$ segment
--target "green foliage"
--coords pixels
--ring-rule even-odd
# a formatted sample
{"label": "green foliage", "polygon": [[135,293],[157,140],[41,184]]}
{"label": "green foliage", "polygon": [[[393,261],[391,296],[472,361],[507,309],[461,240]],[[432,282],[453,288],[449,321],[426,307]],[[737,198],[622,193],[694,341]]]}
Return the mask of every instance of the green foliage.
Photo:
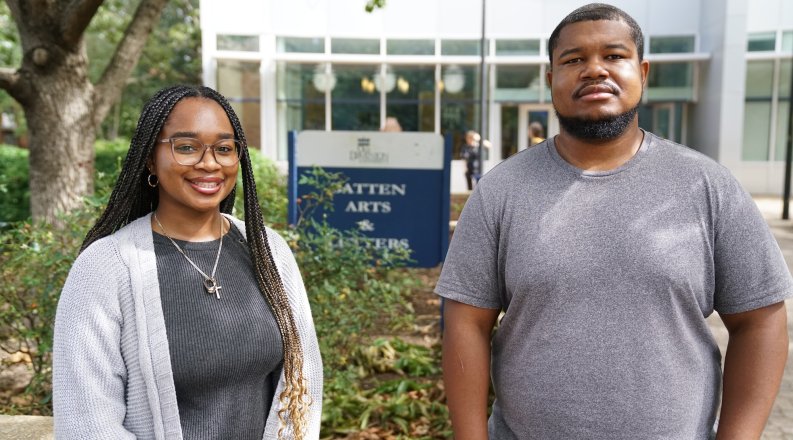
{"label": "green foliage", "polygon": [[[251,161],[251,166],[255,179],[257,194],[264,218],[266,223],[278,229],[286,226],[287,199],[286,188],[286,178],[278,172],[277,168],[272,160],[265,156],[257,149],[249,147],[248,151]],[[238,179],[237,192],[234,209],[234,215],[244,219],[244,199],[240,175]]]}
{"label": "green foliage", "polygon": [[[7,4],[4,2],[0,2],[0,67],[16,67],[20,65],[22,58],[21,48],[16,26],[10,14]],[[13,116],[17,124],[16,136],[22,134],[25,130],[25,121],[21,106],[9,95],[4,90],[0,90],[0,113],[5,113]]]}
{"label": "green foliage", "polygon": [[315,167],[311,170],[299,176],[298,184],[307,187],[313,187],[314,191],[304,195],[297,200],[299,213],[296,226],[299,228],[304,227],[306,222],[310,222],[313,217],[320,214],[333,211],[333,206],[332,202],[335,193],[342,189],[348,180],[343,174],[329,172],[319,167]]}
{"label": "green foliage", "polygon": [[[176,83],[201,84],[201,42],[199,16],[199,0],[170,0],[163,10],[160,20],[150,36],[139,61],[131,73],[119,101],[101,126],[100,137],[113,138],[120,136],[131,137],[136,125],[138,115],[145,102],[159,89]],[[92,83],[98,81],[111,59],[140,1],[104,0],[85,32],[86,49],[89,61],[88,72]],[[0,2],[0,67],[20,67],[22,58],[21,46],[17,29],[5,2]],[[14,115],[17,126],[17,137],[26,131],[25,119],[21,107],[5,92],[0,89],[0,111]]]}
{"label": "green foliage", "polygon": [[30,216],[29,202],[28,151],[17,147],[6,145],[0,145],[0,224],[10,222],[20,221]]}
{"label": "green foliage", "polygon": [[10,354],[21,352],[29,360],[33,375],[24,392],[23,398],[12,405],[8,401],[1,412],[51,415],[52,340],[54,320],[58,297],[71,265],[89,226],[100,212],[101,205],[89,201],[85,208],[60,218],[64,228],[60,229],[45,223],[20,222],[0,235],[0,272],[3,282],[0,286],[0,325],[4,332],[0,337],[0,349]]}
{"label": "green foliage", "polygon": [[[284,234],[291,246],[305,279],[321,349],[327,370],[331,372],[334,367],[346,365],[348,359],[354,349],[359,346],[380,317],[397,316],[410,316],[406,296],[412,281],[393,270],[404,265],[409,255],[407,250],[391,250],[373,246],[355,230],[343,231],[331,227],[322,215],[318,221],[317,214],[331,210],[333,195],[346,183],[346,178],[338,173],[331,173],[319,168],[315,168],[301,177],[301,183],[312,186],[315,190],[301,198],[299,219],[295,228],[287,230]],[[392,324],[397,325],[402,321],[394,320]]]}
{"label": "green foliage", "polygon": [[95,191],[101,193],[109,193],[113,187],[118,174],[129,149],[130,141],[125,138],[118,138],[113,140],[97,140],[95,143],[95,170],[94,183]]}
{"label": "green foliage", "polygon": [[300,184],[313,187],[313,191],[300,199],[298,224],[284,233],[294,252],[306,284],[325,369],[325,382],[322,427],[322,437],[359,433],[364,438],[446,438],[450,436],[448,418],[439,381],[438,350],[410,344],[397,339],[377,339],[372,342],[373,332],[405,329],[413,325],[413,315],[408,296],[417,284],[406,270],[400,269],[410,256],[406,250],[390,250],[373,246],[356,231],[341,231],[331,227],[322,214],[331,211],[333,195],[347,182],[343,175],[316,168],[300,177]]}
{"label": "green foliage", "polygon": [[390,339],[378,338],[371,345],[358,348],[355,353],[360,376],[381,373],[395,373],[408,376],[431,376],[441,374],[433,352],[426,347],[409,344],[399,339]]}
{"label": "green foliage", "polygon": [[386,4],[386,0],[368,0],[365,6],[365,11],[371,13],[374,9],[379,8],[384,8]]}
{"label": "green foliage", "polygon": [[[0,349],[10,354],[21,353],[28,359],[33,374],[22,396],[13,402],[0,403],[0,412],[26,414],[51,414],[51,367],[52,333],[57,302],[62,287],[72,263],[88,230],[103,210],[128,147],[128,141],[120,140],[112,142],[96,142],[96,193],[85,200],[84,208],[61,216],[56,224],[63,227],[45,223],[33,223],[29,218],[29,210],[25,205],[24,222],[17,219],[0,233],[0,275],[4,281],[0,287],[0,326],[4,331],[0,336]],[[6,150],[24,151],[24,158],[16,163],[17,171],[23,170],[27,175],[27,151],[12,147],[0,150],[0,168],[8,163],[1,154]],[[8,182],[0,171],[0,187]],[[7,200],[0,197],[0,206]]]}
{"label": "green foliage", "polygon": [[[111,139],[117,136],[132,137],[140,110],[148,99],[158,90],[166,86],[179,83],[202,85],[201,72],[201,43],[198,0],[170,0],[164,8],[159,22],[150,36],[139,61],[131,73],[121,98],[102,125],[100,135]],[[89,68],[89,76],[94,83],[100,78],[135,11],[139,2],[131,2],[124,0],[105,0],[86,32],[87,55],[91,61]]]}
{"label": "green foliage", "polygon": [[16,30],[16,26],[10,14],[10,10],[5,2],[0,2],[0,66],[8,67],[17,66],[21,61],[22,57],[18,34]]}
{"label": "green foliage", "polygon": [[[0,145],[0,225],[7,223],[23,221],[30,217],[29,196],[29,172],[28,151],[14,146]],[[122,138],[111,141],[97,141],[95,145],[96,151],[95,171],[96,170],[94,185],[98,192],[110,192],[121,165],[129,147],[129,141]]]}
{"label": "green foliage", "polygon": [[397,339],[376,339],[373,344],[359,348],[351,360],[351,367],[336,373],[326,379],[324,408],[322,421],[323,435],[350,434],[360,432],[370,436],[366,438],[443,439],[452,437],[447,408],[443,402],[444,392],[438,378],[439,350],[413,345]]}

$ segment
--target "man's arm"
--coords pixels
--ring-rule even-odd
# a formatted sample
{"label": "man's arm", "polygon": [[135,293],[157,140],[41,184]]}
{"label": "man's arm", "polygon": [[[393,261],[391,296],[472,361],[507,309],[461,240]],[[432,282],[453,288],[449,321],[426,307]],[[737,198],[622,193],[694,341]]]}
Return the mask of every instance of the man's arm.
{"label": "man's arm", "polygon": [[490,380],[490,347],[491,333],[499,313],[496,309],[480,308],[445,299],[444,306],[444,329],[442,349],[443,354],[442,367],[448,406],[451,416],[453,430],[456,440],[487,439],[487,417],[488,395]]}
{"label": "man's arm", "polygon": [[784,301],[772,305],[748,312],[720,315],[729,333],[729,341],[725,358],[722,405],[717,440],[748,439],[759,439],[763,430],[780,386],[788,351],[787,317]]}

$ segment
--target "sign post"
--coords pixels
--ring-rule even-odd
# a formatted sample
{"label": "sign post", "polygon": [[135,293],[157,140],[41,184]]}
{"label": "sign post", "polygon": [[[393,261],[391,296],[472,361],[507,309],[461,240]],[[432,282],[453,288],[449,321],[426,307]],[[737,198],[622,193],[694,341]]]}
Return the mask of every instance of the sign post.
{"label": "sign post", "polygon": [[367,246],[390,249],[406,248],[411,250],[412,267],[434,267],[443,260],[448,246],[449,230],[451,141],[433,133],[322,131],[303,131],[296,136],[290,135],[289,158],[289,220],[293,225],[297,218],[297,198],[317,189],[298,185],[299,177],[317,165],[329,172],[341,173],[349,180],[334,196],[334,211],[326,213],[329,225],[341,230],[356,229],[364,238]]}

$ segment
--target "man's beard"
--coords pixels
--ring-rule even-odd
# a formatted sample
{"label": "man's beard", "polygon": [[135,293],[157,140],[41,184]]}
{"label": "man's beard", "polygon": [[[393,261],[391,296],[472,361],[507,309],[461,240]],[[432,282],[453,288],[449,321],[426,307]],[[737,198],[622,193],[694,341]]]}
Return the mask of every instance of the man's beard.
{"label": "man's beard", "polygon": [[555,109],[557,117],[562,128],[567,132],[574,137],[582,140],[599,141],[605,141],[615,139],[625,132],[634,119],[638,111],[639,106],[638,105],[621,114],[598,119],[589,119],[563,116]]}

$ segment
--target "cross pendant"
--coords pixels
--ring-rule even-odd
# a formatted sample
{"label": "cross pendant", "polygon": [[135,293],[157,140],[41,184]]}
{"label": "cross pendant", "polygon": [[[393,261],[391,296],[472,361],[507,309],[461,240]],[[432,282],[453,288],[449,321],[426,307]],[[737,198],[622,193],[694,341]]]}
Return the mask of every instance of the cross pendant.
{"label": "cross pendant", "polygon": [[204,280],[204,286],[206,290],[209,294],[215,294],[217,299],[220,300],[219,290],[223,288],[219,285],[218,285],[216,280],[213,278],[208,278]]}

